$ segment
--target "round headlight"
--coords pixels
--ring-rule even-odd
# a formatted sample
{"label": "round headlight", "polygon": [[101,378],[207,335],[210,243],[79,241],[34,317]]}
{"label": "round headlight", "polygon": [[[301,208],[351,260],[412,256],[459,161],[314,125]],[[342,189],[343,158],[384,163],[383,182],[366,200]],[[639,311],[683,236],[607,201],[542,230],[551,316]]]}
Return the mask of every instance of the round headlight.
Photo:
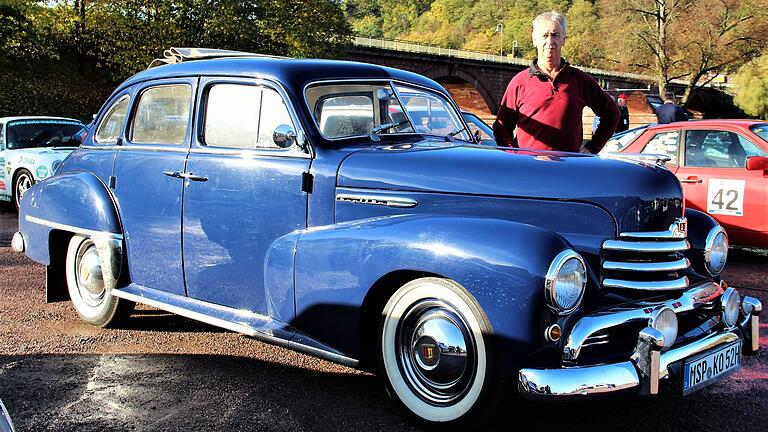
{"label": "round headlight", "polygon": [[722,319],[724,324],[728,327],[734,327],[737,325],[741,304],[740,294],[733,288],[728,288],[721,297]]}
{"label": "round headlight", "polygon": [[710,231],[706,239],[705,254],[705,262],[707,269],[712,276],[717,276],[724,268],[727,260],[728,250],[728,240],[725,232],[719,225]]}
{"label": "round headlight", "polygon": [[659,331],[664,335],[664,341],[663,350],[666,350],[672,347],[677,337],[678,329],[678,320],[675,313],[671,308],[664,306],[653,311],[653,312],[649,321],[649,327]]}
{"label": "round headlight", "polygon": [[548,305],[552,311],[558,314],[563,315],[573,312],[577,308],[581,301],[586,287],[586,267],[583,259],[579,254],[572,250],[565,250],[556,256],[549,268],[546,276],[545,287],[546,296]]}

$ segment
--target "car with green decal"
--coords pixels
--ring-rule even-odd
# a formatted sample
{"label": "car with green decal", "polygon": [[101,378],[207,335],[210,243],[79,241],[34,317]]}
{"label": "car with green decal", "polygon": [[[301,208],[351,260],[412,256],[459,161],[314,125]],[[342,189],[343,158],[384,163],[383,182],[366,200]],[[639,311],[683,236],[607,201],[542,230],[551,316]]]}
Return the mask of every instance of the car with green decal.
{"label": "car with green decal", "polygon": [[18,209],[19,199],[35,182],[50,177],[68,154],[79,146],[86,127],[84,123],[75,119],[56,117],[42,117],[21,116],[0,118],[0,201],[13,202]]}

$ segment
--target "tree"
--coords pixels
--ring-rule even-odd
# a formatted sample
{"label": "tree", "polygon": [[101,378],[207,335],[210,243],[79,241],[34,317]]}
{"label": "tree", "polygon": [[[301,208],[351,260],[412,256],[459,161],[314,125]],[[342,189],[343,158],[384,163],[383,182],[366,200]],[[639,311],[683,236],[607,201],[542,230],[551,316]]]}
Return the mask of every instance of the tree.
{"label": "tree", "polygon": [[681,60],[676,56],[679,45],[675,43],[674,33],[670,32],[670,26],[684,13],[695,6],[696,0],[606,0],[604,15],[614,17],[618,27],[627,30],[625,37],[619,40],[621,45],[639,46],[639,49],[628,50],[641,55],[628,60],[633,67],[652,71],[656,77],[660,95],[663,97],[669,84],[673,80],[685,77],[688,73],[680,73],[678,67]]}
{"label": "tree", "polygon": [[749,115],[768,120],[768,53],[764,53],[762,56],[742,66],[734,78],[734,83],[736,94],[734,98],[734,102]]}
{"label": "tree", "polygon": [[599,16],[599,10],[595,4],[587,0],[575,0],[567,13],[567,39],[564,48],[563,55],[573,64],[584,66],[595,67],[603,56],[603,46],[600,42],[601,39],[602,21]]}
{"label": "tree", "polygon": [[756,56],[765,45],[768,29],[764,14],[765,6],[749,0],[715,0],[708,3],[706,8],[690,9],[680,17],[680,22],[675,27],[675,31],[679,36],[679,43],[684,49],[680,49],[681,69],[688,74],[686,78],[688,83],[684,97],[685,100],[694,91],[712,81],[718,74],[726,71]]}

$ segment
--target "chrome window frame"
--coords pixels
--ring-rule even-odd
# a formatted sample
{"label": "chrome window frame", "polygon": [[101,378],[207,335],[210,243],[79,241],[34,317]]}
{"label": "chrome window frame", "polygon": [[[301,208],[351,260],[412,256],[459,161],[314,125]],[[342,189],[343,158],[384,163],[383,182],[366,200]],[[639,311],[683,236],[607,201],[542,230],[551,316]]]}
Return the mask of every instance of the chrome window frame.
{"label": "chrome window frame", "polygon": [[[185,146],[193,130],[195,114],[195,107],[198,77],[181,77],[149,81],[148,84],[139,88],[127,116],[128,120],[125,124],[123,136],[124,138],[124,147],[137,147],[144,148],[172,149],[183,148],[184,153],[188,151],[189,145]],[[187,122],[187,127],[184,140],[180,143],[166,144],[168,143],[137,143],[133,141],[132,136],[134,130],[136,117],[143,95],[150,90],[163,87],[178,86],[181,85],[186,86],[190,88],[189,111]],[[189,82],[190,78],[195,81],[195,85]]]}
{"label": "chrome window frame", "polygon": [[[303,102],[311,120],[320,136],[325,140],[331,142],[369,137],[369,134],[335,138],[327,138],[322,133],[315,117],[311,106],[309,105],[306,93],[309,88],[315,86],[343,83],[347,84],[352,83],[386,83],[391,86],[409,121],[414,125],[413,120],[407,110],[403,105],[398,91],[395,84],[413,87],[446,98],[450,105],[455,111],[461,125],[470,137],[469,141],[458,137],[456,141],[472,144],[476,144],[471,138],[471,133],[461,113],[461,110],[450,95],[441,92],[430,87],[411,82],[395,79],[380,78],[380,79],[371,78],[355,79],[346,78],[344,79],[327,79],[309,82],[304,85],[302,89],[302,95]],[[387,134],[384,136],[427,136],[432,137],[445,138],[444,135],[420,133],[415,132],[404,132]]]}
{"label": "chrome window frame", "polygon": [[[96,144],[103,146],[114,145],[118,143],[124,132],[127,124],[131,109],[132,97],[131,92],[126,92],[111,100],[115,101],[109,105],[104,111],[103,115],[99,117],[99,121],[94,130],[92,141]],[[112,114],[114,110],[123,100],[127,100],[126,114],[122,124],[117,134],[117,138],[113,141],[109,142],[102,142],[98,140],[98,133],[107,118]]]}

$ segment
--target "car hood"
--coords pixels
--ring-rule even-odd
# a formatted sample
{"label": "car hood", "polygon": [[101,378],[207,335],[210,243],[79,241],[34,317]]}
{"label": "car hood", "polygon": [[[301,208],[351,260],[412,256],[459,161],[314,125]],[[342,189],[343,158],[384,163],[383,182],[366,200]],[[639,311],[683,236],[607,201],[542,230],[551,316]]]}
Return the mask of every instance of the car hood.
{"label": "car hood", "polygon": [[359,151],[346,158],[339,170],[337,183],[339,187],[403,191],[479,195],[528,199],[562,200],[589,203],[601,207],[613,215],[621,232],[640,230],[666,230],[676,217],[682,216],[682,190],[675,176],[665,168],[643,162],[618,160],[572,153],[536,151],[482,146],[459,145],[424,141],[416,144],[380,146]]}

